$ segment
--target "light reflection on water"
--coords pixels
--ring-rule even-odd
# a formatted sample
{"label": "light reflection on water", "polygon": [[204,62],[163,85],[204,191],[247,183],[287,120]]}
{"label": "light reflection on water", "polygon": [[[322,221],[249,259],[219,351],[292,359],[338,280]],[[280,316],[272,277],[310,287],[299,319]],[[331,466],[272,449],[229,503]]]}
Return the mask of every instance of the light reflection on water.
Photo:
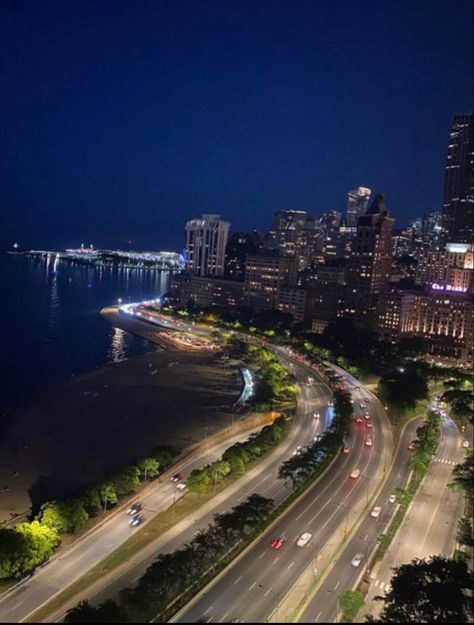
{"label": "light reflection on water", "polygon": [[21,256],[0,255],[0,271],[5,294],[0,311],[0,376],[4,381],[0,398],[0,417],[4,410],[51,383],[66,379],[108,362],[114,362],[153,349],[148,342],[112,328],[98,315],[102,308],[116,303],[119,297],[125,302],[158,297],[167,290],[170,272],[146,269],[128,269],[113,267],[94,267],[60,261],[53,255],[40,260]]}

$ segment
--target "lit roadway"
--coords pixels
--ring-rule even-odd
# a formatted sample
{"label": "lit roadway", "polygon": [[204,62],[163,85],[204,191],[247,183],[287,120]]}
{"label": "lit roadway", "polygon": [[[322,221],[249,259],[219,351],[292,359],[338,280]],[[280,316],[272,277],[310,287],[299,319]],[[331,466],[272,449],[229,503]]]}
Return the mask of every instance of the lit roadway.
{"label": "lit roadway", "polygon": [[451,557],[454,551],[457,521],[462,515],[464,500],[462,492],[449,490],[448,485],[453,479],[452,472],[456,464],[463,462],[466,451],[462,446],[463,438],[460,436],[456,424],[447,416],[443,422],[439,446],[421,486],[400,527],[387,555],[377,570],[372,572],[372,581],[363,613],[378,614],[383,606],[382,601],[374,602],[373,597],[386,593],[392,574],[392,568],[409,562],[415,558],[425,558],[435,554]]}
{"label": "lit roadway", "polygon": [[[252,492],[279,499],[284,496],[285,488],[276,478],[278,467],[283,459],[290,456],[296,446],[310,444],[315,434],[323,431],[325,421],[329,416],[329,410],[323,410],[330,396],[327,387],[318,382],[307,385],[308,371],[296,363],[292,368],[297,379],[301,384],[298,399],[297,416],[285,441],[255,468],[195,513],[192,519],[187,519],[177,524],[108,577],[102,578],[99,583],[85,593],[85,597],[100,600],[104,597],[115,596],[118,590],[135,582],[153,560],[158,552],[172,551],[182,546],[200,529],[206,527],[215,513],[225,511]],[[0,622],[17,622],[27,619],[33,612],[82,575],[125,541],[132,532],[140,530],[130,528],[124,510],[119,510],[116,514],[76,542],[74,546],[61,552],[44,567],[37,570],[32,579],[0,598]],[[155,483],[139,496],[144,505],[144,515],[145,520],[157,512],[170,506],[174,498],[179,496],[177,492],[173,495],[173,486],[165,477],[162,483]],[[235,439],[231,439],[205,454],[197,453],[173,467],[173,472],[179,472],[186,476],[193,468],[202,466],[217,458]],[[313,415],[316,410],[321,410],[321,419],[314,419]],[[76,598],[68,607],[76,604],[82,596]],[[54,615],[54,621],[65,613]],[[290,360],[282,354],[281,359]]]}
{"label": "lit roadway", "polygon": [[[337,611],[337,595],[346,590],[351,590],[366,569],[370,555],[374,550],[377,544],[377,538],[386,528],[398,505],[389,503],[388,499],[395,489],[405,487],[410,473],[409,462],[411,452],[408,449],[408,444],[416,438],[416,429],[424,421],[420,418],[410,422],[405,429],[400,440],[391,470],[381,491],[367,512],[364,520],[353,537],[346,546],[332,569],[302,613],[299,620],[303,622],[332,622],[336,619]],[[365,554],[359,567],[352,566],[351,561],[357,553]],[[380,506],[382,510],[378,518],[370,517],[370,511],[376,506]]]}
{"label": "lit roadway", "polygon": [[[355,408],[356,416],[362,412],[358,405],[362,396],[367,405],[374,427],[370,431],[366,426],[366,420],[361,424],[355,424],[349,443],[351,450],[349,454],[340,454],[321,480],[312,487],[267,531],[239,558],[201,594],[177,615],[176,622],[195,622],[199,619],[205,619],[209,622],[230,622],[237,619],[244,622],[265,622],[275,610],[278,622],[278,606],[281,600],[291,589],[305,569],[312,565],[317,575],[319,550],[332,539],[335,547],[341,542],[345,526],[349,525],[352,520],[351,513],[356,505],[365,502],[371,480],[381,480],[383,471],[382,464],[388,460],[392,443],[391,430],[383,408],[373,395],[353,389],[358,383],[353,378],[347,383],[356,399]],[[312,540],[306,547],[300,548],[294,543],[303,532],[311,532]],[[284,532],[288,538],[279,551],[271,548],[270,542]],[[358,479],[350,479],[350,472],[357,467],[362,472]],[[275,482],[273,496],[281,492],[284,487]],[[368,437],[373,439],[373,447],[364,446]],[[341,532],[334,539],[334,533],[340,526]]]}

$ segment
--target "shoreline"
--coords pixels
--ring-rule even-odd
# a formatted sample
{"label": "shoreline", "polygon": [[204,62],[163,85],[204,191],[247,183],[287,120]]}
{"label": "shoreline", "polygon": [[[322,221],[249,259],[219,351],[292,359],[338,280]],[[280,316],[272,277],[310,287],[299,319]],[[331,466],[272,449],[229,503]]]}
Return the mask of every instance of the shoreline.
{"label": "shoreline", "polygon": [[162,337],[156,337],[157,328],[142,328],[140,333],[124,326],[120,318],[121,329],[145,338],[161,348],[115,362],[110,362],[51,386],[21,405],[10,410],[0,443],[0,486],[1,492],[0,521],[12,521],[36,508],[41,501],[73,495],[87,484],[103,476],[106,472],[146,455],[154,446],[167,443],[182,449],[229,425],[232,405],[240,395],[242,383],[240,372],[223,368],[216,353],[195,353],[178,350],[168,345],[164,348]]}

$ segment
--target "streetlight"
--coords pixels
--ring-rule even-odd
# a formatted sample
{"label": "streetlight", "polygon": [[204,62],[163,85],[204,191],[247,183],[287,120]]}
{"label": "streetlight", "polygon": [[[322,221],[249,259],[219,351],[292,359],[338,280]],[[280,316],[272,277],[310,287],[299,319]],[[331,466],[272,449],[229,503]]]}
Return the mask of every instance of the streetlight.
{"label": "streetlight", "polygon": [[122,298],[119,297],[117,300],[117,301],[119,305],[119,307],[122,303]]}

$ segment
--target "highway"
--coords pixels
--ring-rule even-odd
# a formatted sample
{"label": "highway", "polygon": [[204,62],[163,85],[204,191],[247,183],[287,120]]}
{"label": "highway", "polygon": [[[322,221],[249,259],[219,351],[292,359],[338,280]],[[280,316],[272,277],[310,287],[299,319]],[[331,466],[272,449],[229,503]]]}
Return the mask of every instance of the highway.
{"label": "highway", "polygon": [[[115,595],[118,590],[135,581],[155,557],[158,550],[171,551],[181,546],[198,530],[206,526],[216,512],[226,510],[252,492],[258,491],[267,496],[274,496],[273,484],[279,465],[284,458],[291,454],[297,445],[309,444],[316,433],[324,429],[325,420],[330,417],[330,411],[321,409],[328,406],[329,390],[318,381],[309,387],[307,383],[308,374],[305,368],[295,365],[293,371],[301,384],[298,400],[297,417],[285,442],[270,456],[204,507],[187,523],[179,524],[129,561],[120,576],[115,573],[112,580],[102,579],[97,587],[102,591],[96,597]],[[55,595],[81,576],[126,540],[133,530],[127,524],[128,516],[119,512],[59,556],[52,559],[45,567],[38,569],[30,580],[0,599],[0,622],[16,622],[27,619],[32,613]],[[181,495],[178,490],[173,494],[173,485],[166,481],[160,484],[155,484],[147,496],[139,495],[143,503],[145,518],[169,506],[173,500]],[[203,456],[195,455],[173,468],[173,472],[178,472],[186,476],[193,468],[204,465],[220,456],[222,452],[235,441],[247,437],[248,433],[220,445]],[[317,420],[313,418],[314,410],[321,410],[321,418]],[[107,587],[105,581],[113,582]]]}
{"label": "highway", "polygon": [[[193,517],[181,521],[146,547],[109,575],[102,578],[85,592],[76,596],[72,602],[47,619],[51,622],[56,621],[62,617],[67,609],[74,606],[82,599],[88,599],[93,606],[109,598],[115,598],[123,588],[134,586],[138,580],[159,553],[171,552],[181,547],[193,537],[195,533],[209,524],[216,513],[226,511],[252,493],[256,492],[280,501],[288,494],[288,490],[277,478],[278,469],[282,461],[291,456],[298,445],[308,445],[316,434],[323,431],[332,409],[327,406],[331,394],[327,386],[316,380],[308,386],[308,369],[292,361],[292,370],[299,383],[299,388],[296,417],[293,421],[291,431],[283,443],[279,445],[273,453],[262,461],[257,466],[199,509]],[[315,420],[314,415],[316,411],[320,412],[320,418]],[[290,358],[281,356],[290,366]],[[316,378],[316,374],[312,371],[312,377]]]}
{"label": "highway", "polygon": [[462,515],[464,500],[462,492],[450,490],[447,485],[453,480],[452,472],[456,464],[463,462],[466,450],[462,446],[463,439],[460,435],[456,425],[448,416],[443,421],[439,446],[420,488],[407,512],[393,542],[380,566],[371,575],[371,584],[363,613],[378,615],[383,606],[383,602],[374,602],[374,597],[385,593],[389,588],[393,568],[409,562],[415,558],[425,558],[432,555],[452,556],[454,550],[457,522]]}
{"label": "highway", "polygon": [[[397,487],[402,489],[406,486],[410,472],[409,466],[410,452],[407,445],[416,438],[416,429],[424,421],[421,417],[410,422],[405,429],[399,443],[392,467],[384,485],[380,493],[367,512],[363,521],[352,538],[346,546],[329,573],[307,605],[300,617],[300,622],[334,622],[338,612],[338,595],[345,590],[352,590],[359,577],[366,569],[369,557],[377,545],[377,538],[386,528],[397,508],[397,504],[389,503],[388,499]],[[352,566],[351,561],[357,553],[362,553],[363,557],[359,567]],[[371,518],[370,513],[375,506],[380,506],[382,510],[378,518]]]}
{"label": "highway", "polygon": [[[333,539],[335,548],[353,519],[351,513],[356,505],[363,504],[369,493],[370,482],[378,472],[382,473],[382,463],[387,461],[387,450],[392,449],[391,429],[383,408],[375,397],[363,390],[354,390],[360,384],[350,377],[347,385],[351,388],[355,403],[355,413],[358,417],[364,410],[357,405],[363,400],[366,404],[374,427],[368,431],[366,419],[354,425],[351,440],[347,442],[351,449],[349,454],[341,453],[321,480],[312,487],[267,531],[239,558],[202,593],[176,616],[173,622],[190,623],[204,618],[207,622],[229,622],[237,619],[242,622],[265,622],[274,611],[278,622],[278,605],[306,568],[313,565],[315,576],[318,572],[318,556],[322,548]],[[310,543],[302,548],[296,546],[296,540],[304,531],[313,534]],[[287,540],[278,551],[271,547],[272,540],[283,533],[287,534]],[[359,478],[351,479],[350,474],[357,467],[362,472]],[[367,447],[364,442],[370,437],[373,441],[373,447]],[[334,533],[340,526],[342,532],[334,539]]]}

